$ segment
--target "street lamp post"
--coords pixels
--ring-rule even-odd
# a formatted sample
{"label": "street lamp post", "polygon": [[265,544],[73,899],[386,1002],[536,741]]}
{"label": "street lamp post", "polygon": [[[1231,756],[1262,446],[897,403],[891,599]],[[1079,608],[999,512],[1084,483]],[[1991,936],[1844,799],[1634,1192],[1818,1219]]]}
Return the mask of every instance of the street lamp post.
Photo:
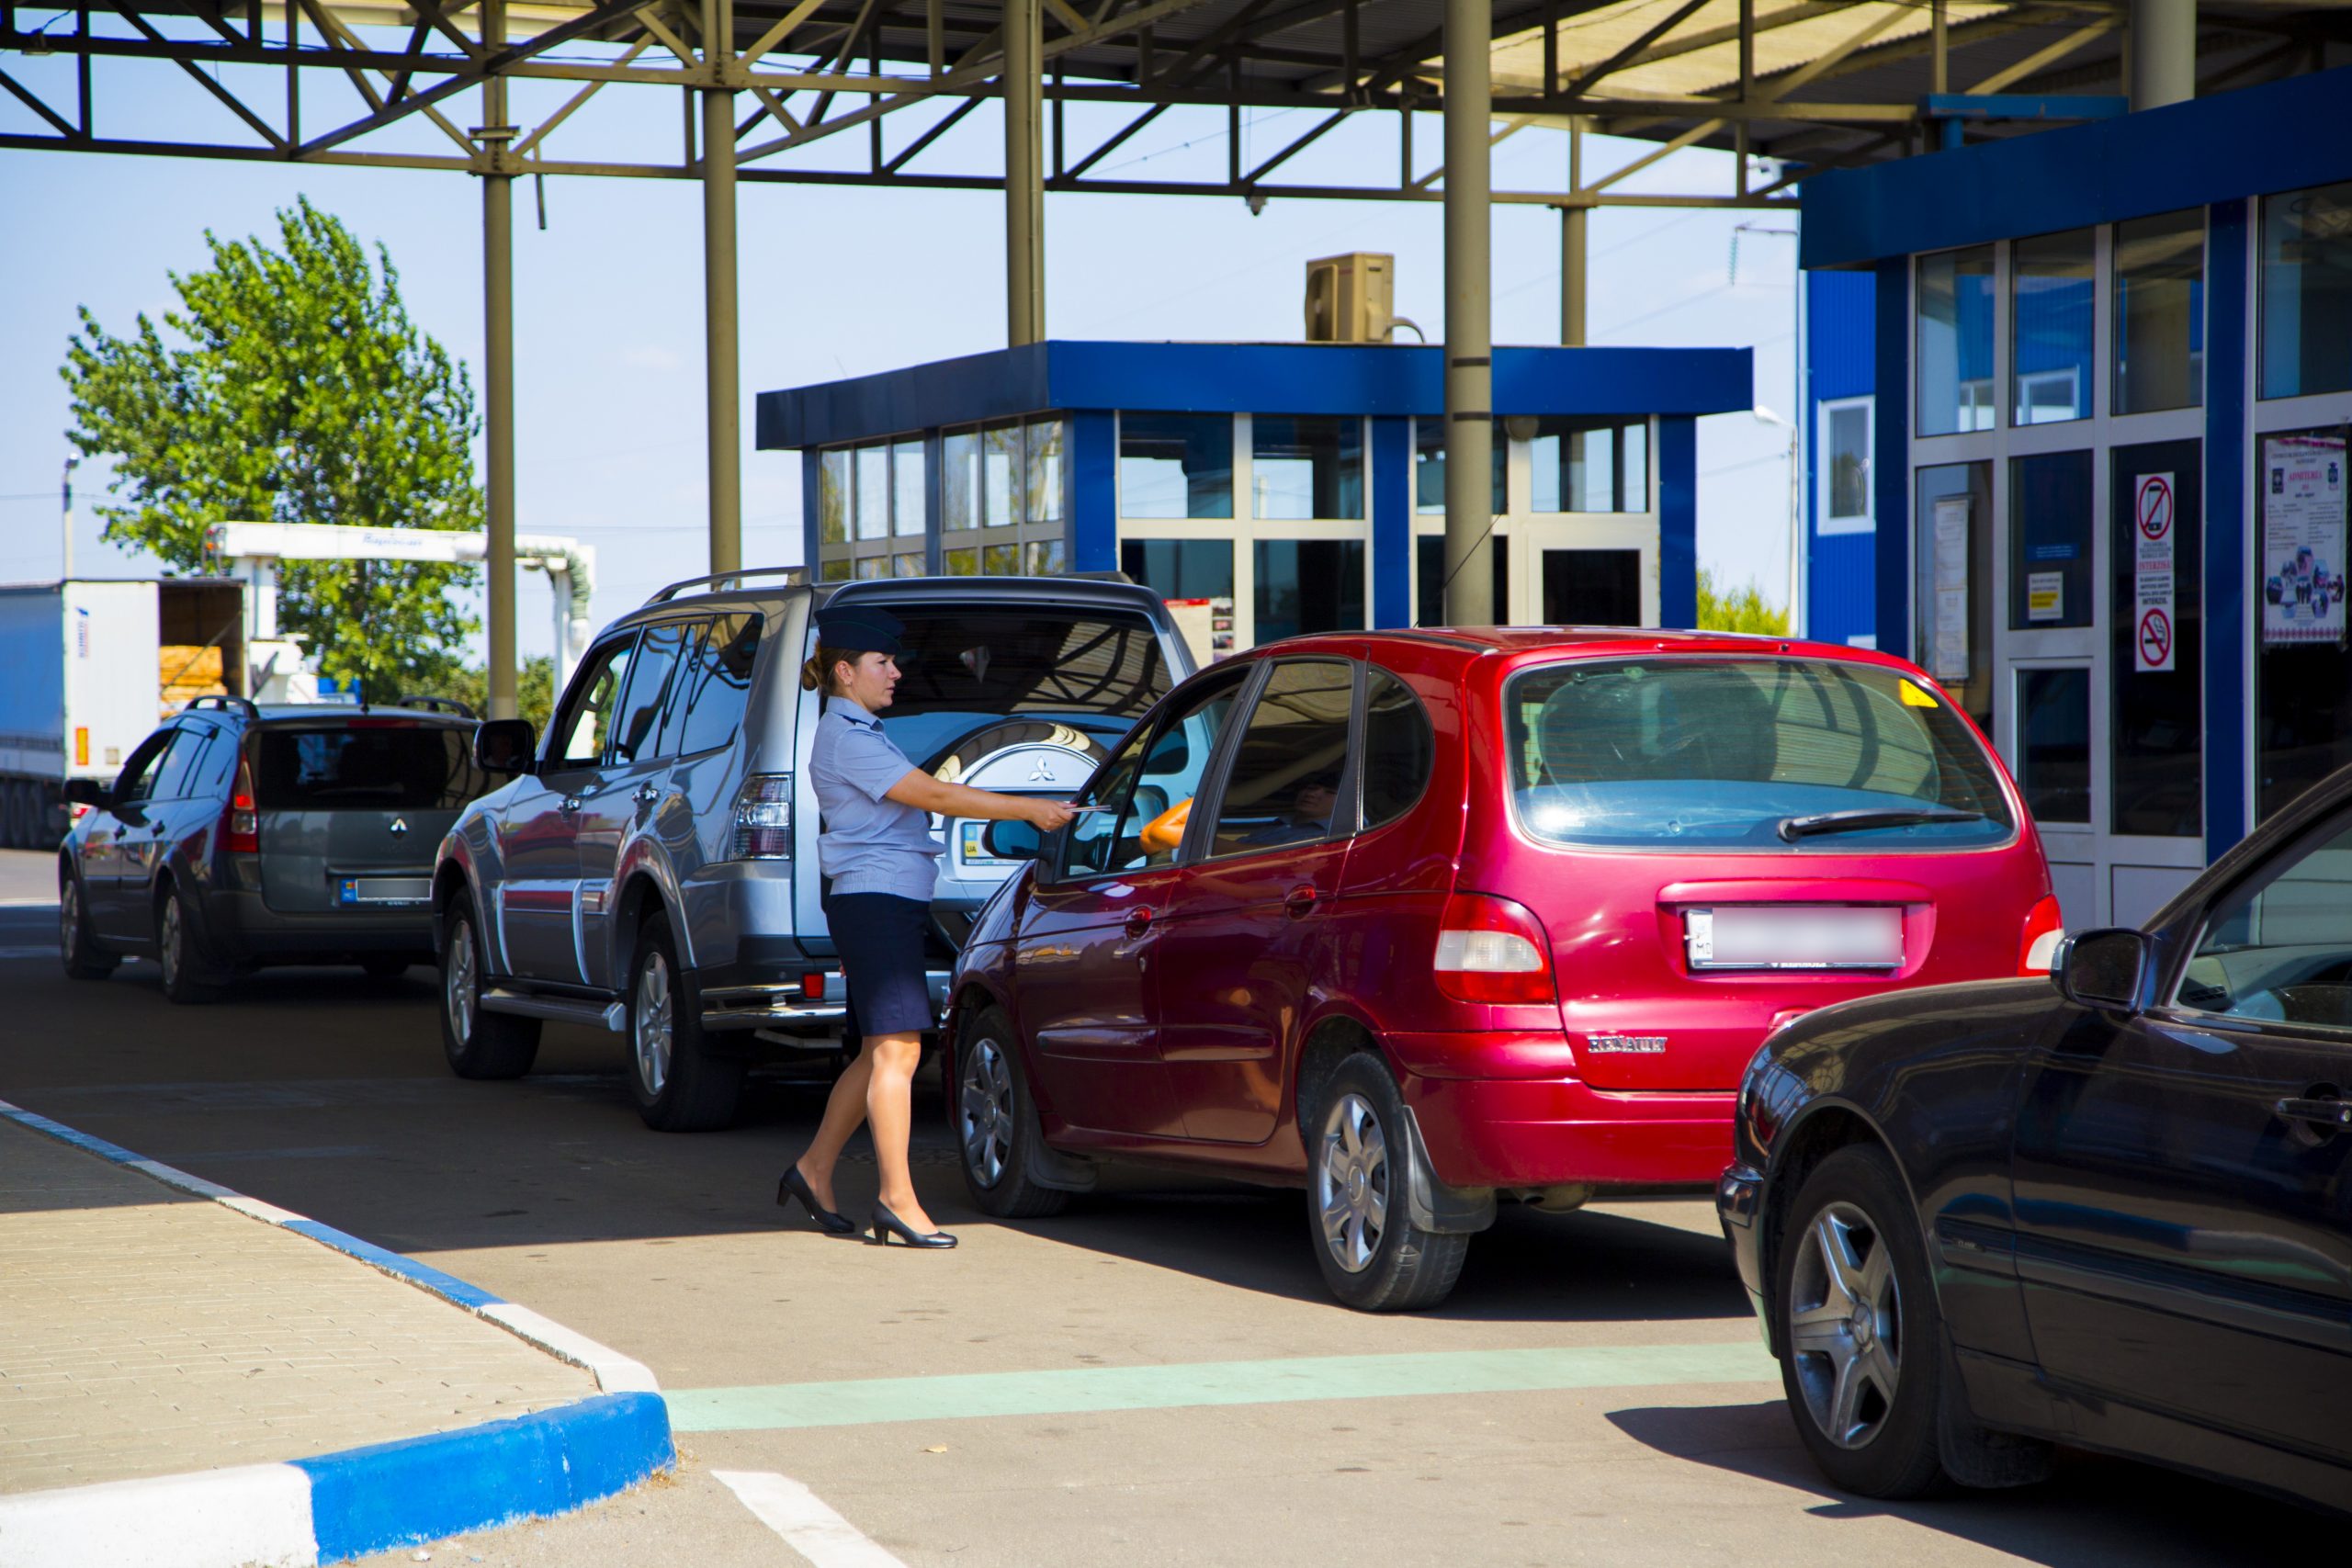
{"label": "street lamp post", "polygon": [[78,457],[68,457],[64,461],[62,483],[62,559],[61,581],[71,580],[74,574],[74,521],[72,477],[79,463]]}
{"label": "street lamp post", "polygon": [[1763,405],[1756,405],[1750,412],[1760,422],[1784,428],[1789,432],[1788,461],[1788,532],[1786,622],[1788,632],[1793,636],[1802,633],[1799,618],[1804,565],[1800,435],[1800,425]]}

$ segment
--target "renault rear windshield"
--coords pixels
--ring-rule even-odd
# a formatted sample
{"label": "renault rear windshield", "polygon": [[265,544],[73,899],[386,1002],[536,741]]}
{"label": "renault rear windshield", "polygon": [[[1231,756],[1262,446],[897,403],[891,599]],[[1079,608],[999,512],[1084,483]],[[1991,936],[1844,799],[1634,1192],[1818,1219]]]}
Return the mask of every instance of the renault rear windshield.
{"label": "renault rear windshield", "polygon": [[492,782],[470,760],[470,730],[390,718],[352,720],[328,728],[265,728],[258,736],[256,786],[260,809],[276,811],[457,809],[487,790]]}
{"label": "renault rear windshield", "polygon": [[1061,611],[1045,605],[1015,611],[944,605],[891,607],[906,626],[894,702],[882,715],[887,732],[920,765],[989,719],[1014,716],[1051,716],[1115,738],[1147,712],[1173,684],[1156,626],[1146,615]]}
{"label": "renault rear windshield", "polygon": [[1524,829],[1556,844],[1596,847],[1827,853],[1945,851],[2000,844],[2017,830],[1995,762],[1968,724],[1926,682],[1883,667],[1817,660],[1665,658],[1566,662],[1521,671],[1504,689],[1513,807]]}

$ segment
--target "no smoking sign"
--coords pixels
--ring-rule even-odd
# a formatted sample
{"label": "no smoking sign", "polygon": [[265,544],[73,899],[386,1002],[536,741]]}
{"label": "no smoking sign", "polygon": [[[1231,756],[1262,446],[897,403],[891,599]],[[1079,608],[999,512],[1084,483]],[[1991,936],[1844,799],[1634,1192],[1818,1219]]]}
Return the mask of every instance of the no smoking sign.
{"label": "no smoking sign", "polygon": [[2132,487],[2134,579],[2133,608],[2136,615],[2133,667],[2135,673],[2164,673],[2175,670],[2175,560],[2177,495],[2173,473],[2136,475]]}
{"label": "no smoking sign", "polygon": [[2160,607],[2152,607],[2143,612],[2140,619],[2138,637],[2138,663],[2141,670],[2154,671],[2171,670],[2174,635],[2170,616]]}

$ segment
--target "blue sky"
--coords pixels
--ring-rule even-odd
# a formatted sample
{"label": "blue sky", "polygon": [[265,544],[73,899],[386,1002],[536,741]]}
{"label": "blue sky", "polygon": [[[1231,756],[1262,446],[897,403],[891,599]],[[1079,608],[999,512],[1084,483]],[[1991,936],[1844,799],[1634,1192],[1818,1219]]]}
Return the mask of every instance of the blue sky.
{"label": "blue sky", "polygon": [[[205,265],[204,235],[275,234],[274,211],[303,195],[392,254],[413,317],[468,365],[481,393],[481,198],[476,181],[456,174],[0,150],[0,581],[55,577],[61,559],[57,492],[69,415],[58,367],[82,304],[117,333],[174,303],[168,275]],[[576,535],[599,550],[598,621],[629,609],[660,583],[705,570],[700,189],[685,180],[549,179],[545,231],[537,229],[530,182],[515,186],[517,522],[523,531]],[[746,443],[753,393],[1002,345],[1000,194],[744,184],[741,197],[741,352]],[[1442,336],[1441,208],[1436,204],[1272,200],[1256,216],[1235,198],[1054,195],[1046,198],[1048,332],[1058,337],[1295,341],[1306,260],[1357,248],[1396,254],[1398,312]],[[1793,242],[1742,233],[1736,284],[1729,275],[1735,225],[1794,228],[1794,215],[1612,208],[1592,218],[1589,341],[1621,344],[1755,346],[1758,402],[1792,412]],[[1700,422],[1700,558],[1730,582],[1755,579],[1776,603],[1786,595],[1787,432],[1741,414]],[[1502,344],[1558,341],[1559,218],[1548,209],[1498,207],[1494,226],[1494,340]],[[225,141],[242,129],[186,78],[148,62],[100,67],[102,134],[133,137],[172,124]],[[682,116],[669,90],[607,90],[548,141],[559,158],[676,152]],[[1227,152],[1222,111],[1171,111],[1109,157],[1097,172],[1156,178],[1221,173]],[[744,559],[786,564],[799,558],[797,460],[746,447],[744,457]],[[1395,116],[1368,116],[1319,141],[1284,173],[1306,183],[1395,167]],[[1496,147],[1496,186],[1555,190],[1566,184],[1566,137],[1531,129]],[[1001,152],[1001,124],[987,103],[922,155],[922,168],[992,173]],[[85,463],[77,477],[77,570],[88,576],[153,569],[96,542],[105,468]],[[1629,179],[1628,190],[1721,190],[1728,183],[1725,155],[1686,151]],[[1245,152],[1263,158],[1313,122],[1292,112],[1259,111],[1244,130]],[[69,106],[67,57],[9,57],[10,74]],[[526,577],[519,617],[525,652],[548,645],[545,586]],[[814,168],[864,160],[865,134],[854,131],[798,153]],[[313,72],[304,83],[305,128],[325,128],[345,106]],[[1098,105],[1070,110],[1070,155],[1121,120]],[[448,151],[439,130],[413,122],[363,147]],[[560,84],[516,84],[516,118],[526,124],[561,100]],[[1588,139],[1588,176],[1644,152],[1649,144]],[[924,107],[893,118],[890,146],[902,146],[940,110]],[[1425,171],[1441,143],[1437,117],[1422,116],[1414,139]],[[37,130],[31,112],[3,99],[0,130]],[[469,96],[447,106],[458,126],[482,123]]]}

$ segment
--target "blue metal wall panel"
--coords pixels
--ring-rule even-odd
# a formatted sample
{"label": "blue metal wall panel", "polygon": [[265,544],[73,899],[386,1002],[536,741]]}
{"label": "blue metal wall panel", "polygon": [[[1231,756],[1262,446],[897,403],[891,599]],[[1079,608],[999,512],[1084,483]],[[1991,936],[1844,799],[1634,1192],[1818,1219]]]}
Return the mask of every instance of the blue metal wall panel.
{"label": "blue metal wall panel", "polygon": [[1875,386],[1874,276],[1870,273],[1818,271],[1803,274],[1805,291],[1805,359],[1808,393],[1803,415],[1806,459],[1804,508],[1808,537],[1805,626],[1797,629],[1809,637],[1840,644],[1875,630],[1874,549],[1870,534],[1820,535],[1820,402],[1871,395]]}
{"label": "blue metal wall panel", "polygon": [[1118,570],[1115,415],[1106,411],[1088,410],[1070,414],[1071,487],[1067,547],[1072,570],[1106,571]]}
{"label": "blue metal wall panel", "polygon": [[1662,418],[1657,422],[1660,589],[1659,595],[1660,626],[1670,628],[1693,628],[1697,623],[1696,561],[1695,420],[1686,416]]}
{"label": "blue metal wall panel", "polygon": [[1409,418],[1379,416],[1372,421],[1372,468],[1371,524],[1373,563],[1372,626],[1377,628],[1408,628],[1413,625],[1411,573],[1414,549],[1413,519],[1412,425]]}
{"label": "blue metal wall panel", "polygon": [[[1442,348],[1406,345],[1048,343],[808,387],[759,394],[755,438],[762,450],[827,446],[1050,411],[1136,409],[1189,412],[1434,416],[1443,412]],[[1736,411],[1753,402],[1752,352],[1746,348],[1688,349],[1503,347],[1494,353],[1495,408],[1504,413],[1676,415]]]}
{"label": "blue metal wall panel", "polygon": [[2043,233],[2352,178],[2352,66],[2316,73],[2078,127],[2036,133],[1861,168],[1824,172],[1803,186],[1802,266],[1838,266],[2002,238]]}
{"label": "blue metal wall panel", "polygon": [[1879,649],[1911,658],[1911,581],[1912,574],[1909,435],[1910,258],[1905,254],[1879,262],[1873,299],[1877,400],[1875,408],[1873,482],[1875,596],[1874,627]]}
{"label": "blue metal wall panel", "polygon": [[2209,284],[2205,375],[2203,625],[2205,846],[2209,863],[2241,840],[2247,829],[2245,672],[2252,608],[2246,587],[2253,573],[2246,521],[2245,378],[2249,323],[2246,320],[2248,201],[2214,202],[2210,209],[2206,263]]}
{"label": "blue metal wall panel", "polygon": [[1807,333],[1806,356],[1812,396],[1818,400],[1866,395],[1874,390],[1876,371],[1872,306],[1875,280],[1871,273],[1818,271],[1805,274]]}

